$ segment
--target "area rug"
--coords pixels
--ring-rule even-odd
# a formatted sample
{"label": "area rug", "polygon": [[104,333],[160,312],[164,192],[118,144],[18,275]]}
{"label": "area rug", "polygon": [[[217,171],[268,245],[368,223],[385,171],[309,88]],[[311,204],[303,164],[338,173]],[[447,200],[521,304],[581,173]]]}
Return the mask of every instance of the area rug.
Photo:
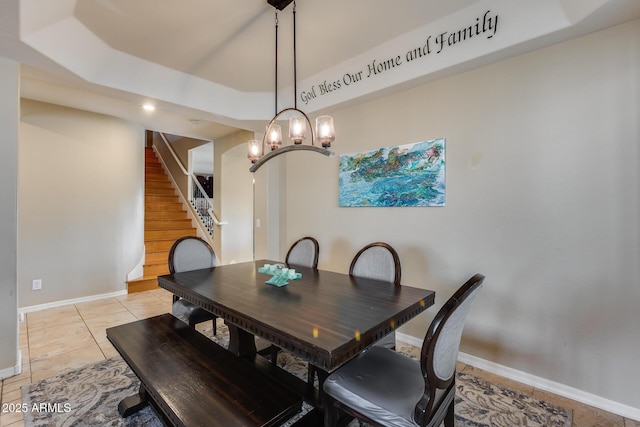
{"label": "area rug", "polygon": [[[162,427],[161,423],[152,408],[148,407],[125,419],[121,418],[117,410],[118,404],[123,398],[138,393],[139,381],[121,357],[117,356],[22,387],[23,406],[28,409],[24,414],[25,427],[118,426],[131,427]],[[456,426],[473,427],[489,427],[544,426],[571,427],[572,414],[570,410],[511,390],[461,371],[457,376],[456,410],[455,419]],[[281,351],[278,357],[278,365],[301,378],[306,379],[307,364]],[[225,327],[218,329],[218,335],[213,339],[221,344],[226,344]],[[305,403],[301,412],[284,425],[288,427],[311,408]],[[417,353],[404,346],[398,350],[410,355]],[[349,425],[355,427],[359,424],[355,421]]]}

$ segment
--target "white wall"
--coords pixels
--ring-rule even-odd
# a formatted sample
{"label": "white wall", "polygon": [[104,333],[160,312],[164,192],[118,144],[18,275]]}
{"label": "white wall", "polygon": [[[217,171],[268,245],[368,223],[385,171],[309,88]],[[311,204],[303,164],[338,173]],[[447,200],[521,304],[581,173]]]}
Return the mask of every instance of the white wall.
{"label": "white wall", "polygon": [[637,381],[640,352],[640,248],[640,153],[640,21],[636,21],[334,113],[337,136],[333,149],[341,154],[446,137],[446,208],[338,208],[338,157],[330,159],[312,154],[287,157],[286,224],[288,244],[305,235],[317,236],[320,244],[320,267],[345,272],[355,251],[368,242],[380,240],[393,244],[401,256],[404,284],[437,290],[437,304],[401,330],[420,338],[438,307],[462,282],[477,271],[487,275],[485,287],[470,316],[462,348],[464,352],[640,409],[640,391]]}
{"label": "white wall", "polygon": [[[23,99],[20,132],[19,161],[19,237],[18,270],[19,306],[26,307],[64,300],[125,290],[127,274],[135,267],[143,252],[144,190],[144,129],[125,121],[96,114]],[[32,279],[42,279],[42,291],[31,291]]]}
{"label": "white wall", "polygon": [[0,205],[0,361],[0,379],[17,374],[18,364],[17,285],[17,197],[18,173],[17,161],[18,145],[19,100],[20,65],[16,62],[0,58],[0,127],[1,131],[0,148],[0,195],[2,201]]}

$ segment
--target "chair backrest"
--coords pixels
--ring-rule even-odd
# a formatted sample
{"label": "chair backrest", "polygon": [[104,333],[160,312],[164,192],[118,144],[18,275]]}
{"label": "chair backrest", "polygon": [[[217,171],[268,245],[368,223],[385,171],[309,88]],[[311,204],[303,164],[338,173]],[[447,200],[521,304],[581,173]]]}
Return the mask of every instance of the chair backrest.
{"label": "chair backrest", "polygon": [[414,420],[420,425],[425,425],[437,410],[441,399],[455,384],[456,363],[464,324],[471,305],[485,278],[482,274],[476,274],[463,284],[442,307],[435,317],[426,333],[421,352],[421,363],[425,384],[425,393],[422,398],[417,404],[414,413]]}
{"label": "chair backrest", "polygon": [[175,241],[170,250],[168,259],[169,265],[169,269],[171,273],[176,273],[213,267],[217,265],[217,259],[215,253],[208,243],[198,237],[192,236],[186,236]]}
{"label": "chair backrest", "polygon": [[351,263],[349,271],[350,276],[361,277],[385,281],[400,285],[401,275],[401,270],[399,257],[394,248],[387,244],[382,242],[375,242],[365,246],[356,254]]}
{"label": "chair backrest", "polygon": [[306,236],[300,239],[291,246],[286,256],[285,261],[286,265],[296,265],[306,267],[317,268],[319,252],[319,244],[315,238]]}

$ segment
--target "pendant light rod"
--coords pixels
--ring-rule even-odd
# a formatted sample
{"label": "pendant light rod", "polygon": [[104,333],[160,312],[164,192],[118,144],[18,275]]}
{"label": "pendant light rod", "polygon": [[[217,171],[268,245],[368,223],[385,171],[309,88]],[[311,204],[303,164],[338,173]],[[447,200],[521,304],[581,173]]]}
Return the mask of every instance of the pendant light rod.
{"label": "pendant light rod", "polygon": [[293,55],[294,77],[294,107],[297,111],[297,69],[296,38],[296,4],[295,0],[294,0],[293,5]]}
{"label": "pendant light rod", "polygon": [[277,100],[278,96],[278,29],[279,25],[278,20],[278,10],[276,7],[275,12],[275,68],[275,91],[274,95],[275,101],[275,115],[278,111],[278,104]]}

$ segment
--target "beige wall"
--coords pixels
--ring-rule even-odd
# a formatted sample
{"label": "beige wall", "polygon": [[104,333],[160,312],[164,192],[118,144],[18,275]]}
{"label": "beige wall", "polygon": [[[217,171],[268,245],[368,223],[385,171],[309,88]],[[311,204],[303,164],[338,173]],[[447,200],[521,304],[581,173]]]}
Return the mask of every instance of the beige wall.
{"label": "beige wall", "polygon": [[217,228],[216,234],[219,236],[217,253],[222,263],[239,262],[253,260],[253,236],[252,232],[253,210],[253,187],[251,175],[248,171],[249,165],[246,155],[246,142],[253,138],[253,132],[239,131],[225,137],[218,139],[214,142],[214,201],[214,209],[219,215],[219,219],[227,224]]}
{"label": "beige wall", "polygon": [[[87,112],[27,100],[23,100],[20,128],[18,230],[19,241],[18,268],[19,306],[26,307],[64,300],[126,290],[126,275],[135,267],[143,252],[144,188],[144,129],[125,121]],[[42,291],[31,291],[32,279],[42,279]]]}
{"label": "beige wall", "polygon": [[1,131],[0,148],[0,193],[1,197],[0,212],[0,378],[12,376],[18,363],[17,286],[17,198],[18,172],[17,159],[18,153],[19,93],[19,81],[20,65],[16,62],[0,58],[0,127]]}
{"label": "beige wall", "polygon": [[[260,222],[260,227],[255,227],[255,259],[281,260],[285,258],[288,247],[295,239],[291,242],[287,242],[287,202],[286,161],[285,156],[278,156],[271,160],[254,173],[256,183],[255,212],[255,220]],[[298,203],[315,204],[315,199],[306,194],[296,194],[292,203]],[[291,156],[300,160],[304,159],[308,152],[293,153]]]}
{"label": "beige wall", "polygon": [[393,245],[401,256],[404,284],[436,289],[437,305],[401,330],[421,339],[429,320],[446,297],[475,271],[487,275],[486,285],[470,316],[461,351],[640,409],[640,389],[635,378],[640,357],[640,246],[640,148],[640,20],[603,31],[334,113],[337,136],[333,149],[341,154],[446,137],[446,208],[338,208],[338,160],[310,154],[291,155],[286,161],[286,208],[283,224],[288,245],[305,234],[316,236],[320,244],[320,268],[346,272],[353,254],[364,244],[381,239]]}
{"label": "beige wall", "polygon": [[[214,199],[215,210],[221,214],[221,221],[228,223],[219,228],[221,236],[217,252],[223,263],[240,262],[256,259],[281,259],[280,250],[286,243],[286,228],[280,224],[286,224],[286,193],[284,189],[284,159],[276,158],[254,174],[249,173],[251,164],[247,158],[247,142],[251,139],[261,139],[263,135],[245,131],[239,131],[215,141],[214,146],[215,161],[214,166],[214,194],[220,195]],[[252,228],[256,221],[260,223],[260,227]]]}

